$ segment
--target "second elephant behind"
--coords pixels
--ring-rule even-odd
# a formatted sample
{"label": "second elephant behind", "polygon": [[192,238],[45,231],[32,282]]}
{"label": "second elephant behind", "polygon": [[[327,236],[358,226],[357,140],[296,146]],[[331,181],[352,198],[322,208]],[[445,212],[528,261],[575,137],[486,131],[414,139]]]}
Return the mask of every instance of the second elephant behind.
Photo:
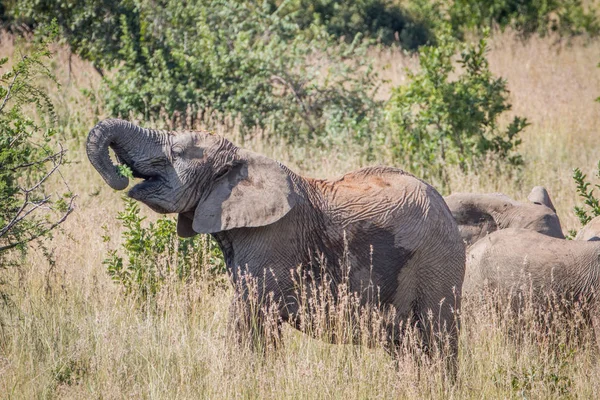
{"label": "second elephant behind", "polygon": [[458,224],[461,236],[468,247],[487,235],[498,230],[510,228],[521,228],[531,230],[552,237],[564,239],[564,235],[559,220],[549,196],[545,188],[536,186],[528,197],[530,202],[518,202],[503,194],[497,193],[488,194],[466,193],[455,193],[444,198]]}
{"label": "second elephant behind", "polygon": [[492,300],[502,303],[508,301],[514,312],[519,312],[531,304],[535,313],[542,311],[541,322],[545,324],[550,316],[567,316],[574,324],[580,311],[583,323],[592,325],[597,335],[600,333],[600,321],[597,317],[597,294],[600,290],[600,241],[564,240],[553,238],[527,229],[506,229],[495,232],[480,240],[468,249],[463,293],[464,297],[485,299],[495,295],[500,295]]}

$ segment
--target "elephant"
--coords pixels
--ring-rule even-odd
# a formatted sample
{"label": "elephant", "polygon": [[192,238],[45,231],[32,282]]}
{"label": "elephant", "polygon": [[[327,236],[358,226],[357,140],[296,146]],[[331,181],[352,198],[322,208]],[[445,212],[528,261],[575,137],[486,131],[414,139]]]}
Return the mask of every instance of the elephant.
{"label": "elephant", "polygon": [[532,204],[524,203],[515,201],[503,194],[496,194],[454,193],[444,198],[458,224],[461,236],[468,247],[488,234],[501,229],[512,228],[526,228],[556,238],[564,238],[560,222],[549,196],[545,188],[536,186],[528,197]]}
{"label": "elephant", "polygon": [[600,241],[600,216],[597,216],[587,223],[576,235],[575,240],[594,241]]}
{"label": "elephant", "polygon": [[[128,178],[118,174],[109,156],[109,146],[113,150],[118,161],[131,169],[133,176],[144,180],[129,190],[128,196],[145,204],[158,213],[178,213],[177,232],[183,238],[205,233],[212,235],[222,250],[229,275],[236,289],[235,295],[244,304],[250,303],[244,283],[249,275],[265,293],[259,297],[260,310],[276,309],[278,325],[287,321],[297,328],[301,325],[297,284],[290,271],[300,271],[313,283],[329,282],[336,302],[336,287],[346,273],[350,292],[359,294],[366,305],[366,287],[376,288],[378,308],[396,311],[389,330],[397,346],[401,340],[403,321],[408,321],[421,331],[425,350],[431,349],[443,332],[450,345],[449,358],[456,359],[459,323],[454,312],[460,307],[460,297],[465,265],[465,250],[455,221],[443,198],[433,187],[403,170],[385,166],[367,167],[330,180],[308,178],[297,174],[279,162],[238,147],[225,138],[203,131],[168,132],[142,128],[124,120],[109,119],[99,122],[89,133],[86,148],[89,160],[109,186],[119,191],[128,187]],[[243,335],[261,338],[264,331],[265,312],[259,311],[254,323],[234,326]],[[235,311],[234,320],[247,320],[251,312],[249,305]],[[351,267],[344,271],[346,260]]]}
{"label": "elephant", "polygon": [[[597,299],[594,293],[600,293],[600,242],[590,241],[567,240],[551,237],[532,230],[519,228],[510,228],[494,232],[478,241],[467,250],[466,270],[463,291],[463,298],[474,298],[485,293],[484,288],[499,294],[500,306],[507,300],[514,312],[519,312],[530,300],[534,311],[539,314],[541,322],[548,321],[548,316],[554,316],[558,306],[564,316],[573,317],[573,310],[581,310],[586,324],[592,324],[597,335],[599,326],[594,320]],[[574,307],[576,302],[585,307]],[[539,312],[551,314],[540,315]]]}

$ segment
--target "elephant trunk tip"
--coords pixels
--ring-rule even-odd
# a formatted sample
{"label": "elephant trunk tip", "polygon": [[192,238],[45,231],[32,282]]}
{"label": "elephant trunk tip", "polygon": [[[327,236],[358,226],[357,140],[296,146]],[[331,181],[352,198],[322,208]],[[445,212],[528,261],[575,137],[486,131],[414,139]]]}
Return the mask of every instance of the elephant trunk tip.
{"label": "elephant trunk tip", "polygon": [[111,187],[113,189],[119,191],[125,190],[129,185],[129,180],[127,177],[117,174],[118,178],[118,179],[110,181],[106,181]]}
{"label": "elephant trunk tip", "polygon": [[89,133],[86,145],[86,152],[91,163],[110,187],[116,190],[123,190],[127,188],[129,184],[129,179],[119,173],[117,168],[110,159],[108,148],[115,141],[124,129],[131,129],[132,125],[128,122],[116,119],[107,119],[98,123]]}

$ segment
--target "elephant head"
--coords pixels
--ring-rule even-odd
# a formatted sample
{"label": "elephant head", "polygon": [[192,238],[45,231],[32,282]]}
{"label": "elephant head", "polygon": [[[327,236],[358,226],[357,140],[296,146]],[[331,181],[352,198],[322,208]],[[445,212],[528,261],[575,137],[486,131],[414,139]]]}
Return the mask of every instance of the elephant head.
{"label": "elephant head", "polygon": [[200,233],[213,233],[240,227],[253,227],[271,224],[284,216],[294,207],[296,198],[289,170],[278,163],[260,155],[240,149],[227,140],[207,132],[187,132],[175,133],[145,129],[122,120],[108,119],[97,124],[89,133],[87,144],[87,154],[92,164],[111,187],[116,190],[124,190],[129,184],[128,178],[120,175],[110,159],[108,147],[112,148],[118,161],[131,169],[134,177],[144,179],[130,189],[128,196],[144,203],[158,213],[178,213],[178,234],[187,237]]}
{"label": "elephant head", "polygon": [[497,230],[509,228],[522,228],[532,230],[555,238],[564,238],[559,220],[546,189],[538,186],[534,188],[529,197],[530,203],[517,202],[503,194],[484,194],[458,193],[445,197],[446,202],[459,226],[460,233],[467,245],[471,245],[486,235]]}

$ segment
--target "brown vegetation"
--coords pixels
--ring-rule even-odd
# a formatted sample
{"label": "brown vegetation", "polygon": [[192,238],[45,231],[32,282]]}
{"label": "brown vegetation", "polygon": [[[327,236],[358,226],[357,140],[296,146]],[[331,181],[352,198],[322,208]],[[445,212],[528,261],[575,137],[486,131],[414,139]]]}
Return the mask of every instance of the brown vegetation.
{"label": "brown vegetation", "polygon": [[[108,250],[117,246],[122,229],[114,217],[122,205],[118,194],[105,185],[89,163],[83,150],[84,139],[103,109],[97,95],[101,82],[93,67],[58,47],[53,64],[62,86],[59,90],[48,86],[60,117],[61,132],[70,149],[71,164],[62,171],[73,192],[78,194],[77,209],[54,238],[45,243],[56,263],[50,265],[40,249],[30,253],[23,267],[3,272],[14,307],[0,307],[0,333],[4,346],[0,348],[0,396],[10,398],[455,398],[600,398],[600,369],[590,331],[577,346],[560,337],[551,343],[532,320],[520,339],[510,334],[512,324],[489,305],[464,303],[458,378],[454,384],[446,381],[438,363],[417,367],[423,362],[418,354],[409,350],[396,361],[382,350],[356,346],[333,346],[286,328],[282,350],[262,357],[227,346],[227,315],[232,292],[228,285],[213,286],[203,280],[186,285],[173,281],[160,292],[157,313],[141,313],[110,280],[101,264]],[[477,175],[465,175],[457,169],[451,175],[453,191],[503,192],[522,201],[534,185],[544,185],[549,191],[565,230],[580,228],[571,208],[578,202],[571,176],[574,166],[591,175],[600,156],[600,105],[593,100],[600,95],[600,71],[597,67],[600,43],[557,44],[550,39],[532,39],[524,44],[509,33],[496,35],[488,58],[495,73],[508,79],[514,114],[527,117],[533,123],[524,133],[522,151],[527,165],[519,176],[510,178],[491,167]],[[359,148],[341,148],[333,152],[261,142],[258,138],[245,142],[244,146],[282,161],[299,172],[318,177],[335,177],[365,164]],[[403,82],[403,66],[416,66],[415,59],[387,50],[376,54],[381,72],[394,86]],[[15,50],[9,37],[0,38],[0,56],[9,56]],[[221,129],[216,132],[235,140],[235,133]],[[388,163],[383,148],[377,162]],[[109,235],[111,242],[103,242],[102,235]]]}

